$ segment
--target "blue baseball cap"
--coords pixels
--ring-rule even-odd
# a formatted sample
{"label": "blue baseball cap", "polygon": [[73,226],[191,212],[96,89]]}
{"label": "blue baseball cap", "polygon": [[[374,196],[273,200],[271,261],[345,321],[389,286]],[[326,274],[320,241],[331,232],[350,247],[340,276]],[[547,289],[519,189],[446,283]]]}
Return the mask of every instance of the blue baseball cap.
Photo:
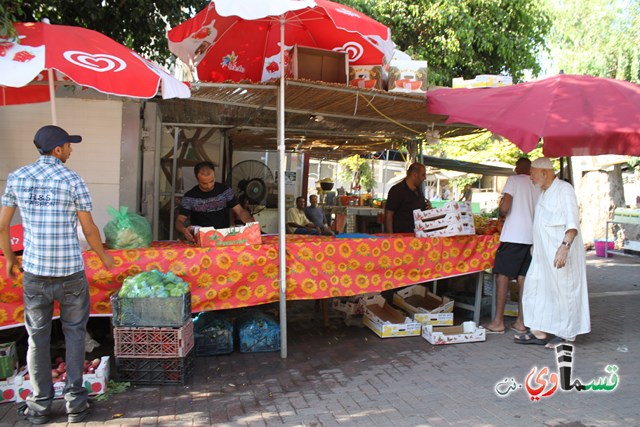
{"label": "blue baseball cap", "polygon": [[39,129],[35,135],[34,139],[34,143],[40,153],[43,154],[48,152],[59,146],[63,145],[68,142],[71,143],[78,143],[82,141],[82,137],[78,135],[70,135],[63,129],[57,126],[52,125],[48,125]]}

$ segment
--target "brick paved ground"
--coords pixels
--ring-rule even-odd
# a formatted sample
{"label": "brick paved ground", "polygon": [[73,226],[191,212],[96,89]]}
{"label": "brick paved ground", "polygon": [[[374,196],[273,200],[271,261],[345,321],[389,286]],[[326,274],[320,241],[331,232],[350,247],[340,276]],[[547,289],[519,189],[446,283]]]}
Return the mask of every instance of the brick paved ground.
{"label": "brick paved ground", "polygon": [[[434,347],[420,337],[381,339],[365,328],[347,327],[338,316],[332,317],[330,329],[323,329],[320,314],[310,302],[292,303],[289,319],[289,358],[281,359],[279,353],[234,354],[196,359],[194,378],[187,386],[138,386],[100,403],[87,425],[130,426],[506,426],[640,426],[640,259],[617,257],[606,260],[594,257],[592,252],[587,256],[593,333],[578,338],[574,355],[574,375],[586,382],[607,375],[603,368],[611,364],[619,365],[619,386],[612,392],[558,392],[537,402],[531,402],[523,389],[500,398],[494,392],[496,383],[510,377],[522,384],[533,367],[555,369],[554,353],[539,346],[513,345],[511,334],[489,336],[486,342]],[[0,405],[0,426],[25,426],[29,423],[17,420],[13,405]],[[51,421],[54,426],[66,426],[66,417],[61,415]],[[62,402],[57,401],[54,408],[60,413]]]}

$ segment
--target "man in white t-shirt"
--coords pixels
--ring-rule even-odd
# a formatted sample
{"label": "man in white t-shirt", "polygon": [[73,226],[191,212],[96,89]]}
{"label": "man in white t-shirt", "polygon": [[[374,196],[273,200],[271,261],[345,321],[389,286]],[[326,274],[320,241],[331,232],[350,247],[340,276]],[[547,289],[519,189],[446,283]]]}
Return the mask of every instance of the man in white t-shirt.
{"label": "man in white t-shirt", "polygon": [[494,289],[496,301],[496,310],[494,319],[484,326],[487,333],[501,334],[505,332],[504,315],[509,280],[517,279],[519,290],[518,316],[511,329],[518,333],[526,332],[522,317],[522,294],[525,277],[531,261],[531,247],[533,243],[533,223],[534,211],[541,189],[533,185],[530,178],[531,161],[525,158],[521,158],[517,161],[515,169],[516,175],[509,177],[505,185],[499,206],[500,214],[505,220],[500,237],[501,242],[496,254],[495,264],[493,270],[496,275],[496,289]]}

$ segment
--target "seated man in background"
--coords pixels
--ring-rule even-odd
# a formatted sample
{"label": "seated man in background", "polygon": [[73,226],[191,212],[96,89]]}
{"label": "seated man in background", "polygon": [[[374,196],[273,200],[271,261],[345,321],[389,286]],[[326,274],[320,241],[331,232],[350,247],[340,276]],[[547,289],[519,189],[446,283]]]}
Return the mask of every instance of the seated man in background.
{"label": "seated man in background", "polygon": [[304,212],[306,216],[312,223],[318,227],[323,235],[334,236],[334,233],[330,229],[327,223],[325,215],[323,209],[318,207],[318,195],[311,195],[309,198],[310,206],[305,207]]}
{"label": "seated man in background", "polygon": [[287,210],[287,233],[292,234],[319,235],[321,234],[320,228],[311,222],[304,213],[306,202],[304,197],[301,196],[296,198],[296,206]]}

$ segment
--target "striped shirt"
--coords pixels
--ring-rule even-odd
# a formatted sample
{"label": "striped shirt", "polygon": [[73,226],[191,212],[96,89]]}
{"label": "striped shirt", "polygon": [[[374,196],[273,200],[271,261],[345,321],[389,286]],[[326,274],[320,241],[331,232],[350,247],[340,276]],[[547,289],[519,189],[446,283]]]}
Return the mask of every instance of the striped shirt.
{"label": "striped shirt", "polygon": [[22,268],[31,274],[50,277],[64,277],[85,269],[77,235],[78,211],[92,211],[92,203],[88,188],[80,176],[66,167],[57,157],[42,155],[35,163],[22,167],[9,175],[5,192],[1,200],[3,206],[18,207],[22,216],[24,232],[24,247]]}

